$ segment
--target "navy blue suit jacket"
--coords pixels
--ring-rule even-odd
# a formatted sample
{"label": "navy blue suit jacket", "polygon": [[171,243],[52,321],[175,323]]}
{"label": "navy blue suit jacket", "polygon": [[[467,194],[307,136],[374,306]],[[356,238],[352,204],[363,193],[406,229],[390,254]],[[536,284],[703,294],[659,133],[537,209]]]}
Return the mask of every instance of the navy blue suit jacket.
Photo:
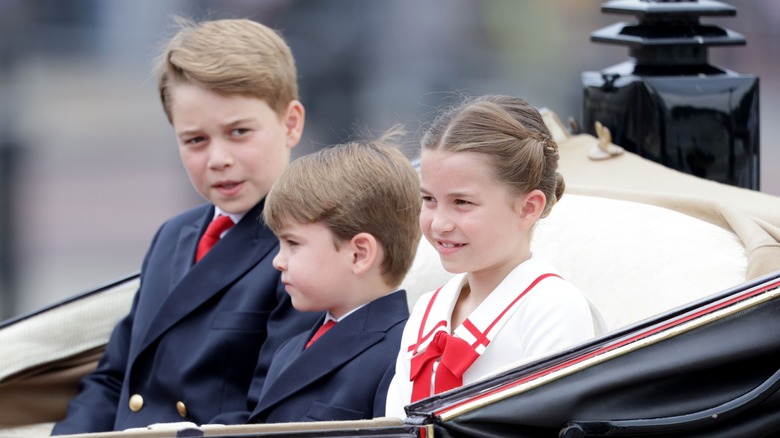
{"label": "navy blue suit jacket", "polygon": [[[278,240],[261,220],[262,202],[255,207],[198,263],[194,264],[195,246],[213,216],[214,206],[203,205],[181,214],[162,225],[155,236],[143,263],[140,286],[128,315],[115,328],[96,370],[81,381],[79,394],[70,402],[67,417],[55,426],[54,435],[125,429],[161,422],[191,421],[197,424],[207,423],[222,412],[246,409],[246,396],[254,375],[257,386],[262,386],[263,377],[274,351],[287,339],[310,328],[321,314],[296,312],[271,262],[278,249]],[[135,393],[143,398],[143,407],[135,413],[129,407],[129,399]]]}
{"label": "navy blue suit jacket", "polygon": [[395,362],[400,346],[404,325],[409,315],[405,290],[401,290],[371,302],[340,321],[308,348],[303,348],[323,321],[307,332],[292,338],[279,349],[274,356],[256,406],[249,419],[249,423],[257,422],[270,423],[301,421],[354,420],[384,416],[387,390],[395,370]]}

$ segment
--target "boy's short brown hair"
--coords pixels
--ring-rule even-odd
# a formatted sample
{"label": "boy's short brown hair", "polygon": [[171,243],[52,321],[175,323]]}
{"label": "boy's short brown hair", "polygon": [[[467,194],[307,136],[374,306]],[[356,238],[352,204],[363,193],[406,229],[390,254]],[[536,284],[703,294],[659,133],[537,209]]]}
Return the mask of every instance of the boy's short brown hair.
{"label": "boy's short brown hair", "polygon": [[246,19],[226,19],[196,23],[179,18],[177,22],[181,28],[170,40],[158,61],[159,93],[167,118],[171,121],[170,87],[179,84],[195,84],[219,93],[236,94],[262,99],[278,114],[282,115],[290,102],[298,98],[297,73],[292,52],[282,37],[273,30],[257,22]]}
{"label": "boy's short brown hair", "polygon": [[291,221],[302,224],[318,222],[327,226],[339,241],[348,241],[362,231],[373,235],[382,246],[385,256],[381,264],[381,272],[386,283],[395,287],[400,284],[413,262],[420,237],[419,218],[421,206],[418,174],[405,156],[390,140],[398,131],[393,130],[378,141],[358,141],[337,145],[303,156],[292,162],[273,186],[266,199],[263,213],[266,224],[277,234]]}

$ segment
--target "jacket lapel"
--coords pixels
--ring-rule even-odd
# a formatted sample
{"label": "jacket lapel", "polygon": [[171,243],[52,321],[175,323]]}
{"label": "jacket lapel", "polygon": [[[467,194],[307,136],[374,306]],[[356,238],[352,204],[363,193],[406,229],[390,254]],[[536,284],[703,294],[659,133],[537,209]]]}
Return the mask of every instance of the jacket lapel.
{"label": "jacket lapel", "polygon": [[[217,294],[222,292],[229,285],[244,274],[270,253],[277,245],[277,238],[260,222],[259,213],[262,209],[262,203],[247,213],[243,219],[198,263],[193,266],[195,249],[200,229],[196,226],[183,228],[176,252],[173,265],[177,275],[184,275],[161,304],[158,312],[151,322],[136,353],[140,353],[166,331],[180,320]],[[198,231],[193,239],[192,228]]]}
{"label": "jacket lapel", "polygon": [[268,408],[310,385],[360,354],[368,348],[384,339],[386,331],[400,320],[408,316],[405,291],[400,291],[374,301],[339,322],[307,349],[303,348],[309,337],[298,336],[289,350],[291,354],[285,358],[284,367],[269,386],[265,388],[252,417],[256,416]]}
{"label": "jacket lapel", "polygon": [[200,236],[204,231],[212,217],[214,209],[213,207],[208,210],[208,214],[201,220],[183,227],[180,231],[172,262],[172,270],[168,287],[169,293],[175,290],[176,285],[180,283],[192,269],[193,265],[195,250]]}

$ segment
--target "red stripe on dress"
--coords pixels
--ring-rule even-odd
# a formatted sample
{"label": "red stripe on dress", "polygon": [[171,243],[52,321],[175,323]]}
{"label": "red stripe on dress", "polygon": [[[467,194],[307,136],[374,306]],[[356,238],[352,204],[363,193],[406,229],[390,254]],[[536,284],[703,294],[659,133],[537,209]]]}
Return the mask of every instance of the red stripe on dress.
{"label": "red stripe on dress", "polygon": [[482,344],[486,347],[490,342],[487,338],[486,333],[482,333],[468,318],[463,321],[462,325],[475,337],[476,341],[472,344],[472,348],[476,349],[478,345]]}
{"label": "red stripe on dress", "polygon": [[428,317],[434,302],[436,298],[443,286],[436,290],[430,300],[426,309],[421,323],[419,328],[418,335],[418,339],[416,343],[408,347],[408,351],[414,351],[413,354],[417,353],[416,349],[442,325],[446,327],[446,321],[441,321],[427,334],[423,337],[423,331]]}
{"label": "red stripe on dress", "polygon": [[520,294],[511,302],[487,328],[484,332],[485,337],[495,325],[516,303],[526,294],[532,289],[541,281],[549,277],[556,277],[561,278],[559,275],[551,273],[546,273],[538,277]]}

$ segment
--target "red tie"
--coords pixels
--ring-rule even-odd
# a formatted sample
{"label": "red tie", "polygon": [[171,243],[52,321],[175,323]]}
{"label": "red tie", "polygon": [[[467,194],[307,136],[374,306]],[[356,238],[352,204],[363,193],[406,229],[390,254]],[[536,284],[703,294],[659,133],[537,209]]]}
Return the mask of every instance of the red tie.
{"label": "red tie", "polygon": [[306,348],[307,348],[326,332],[333,326],[336,324],[336,320],[329,320],[318,329],[313,336],[306,345],[305,349]]}
{"label": "red tie", "polygon": [[234,225],[233,220],[228,216],[220,215],[210,223],[198,244],[195,260],[196,263],[202,259],[209,250],[219,241],[222,234]]}

